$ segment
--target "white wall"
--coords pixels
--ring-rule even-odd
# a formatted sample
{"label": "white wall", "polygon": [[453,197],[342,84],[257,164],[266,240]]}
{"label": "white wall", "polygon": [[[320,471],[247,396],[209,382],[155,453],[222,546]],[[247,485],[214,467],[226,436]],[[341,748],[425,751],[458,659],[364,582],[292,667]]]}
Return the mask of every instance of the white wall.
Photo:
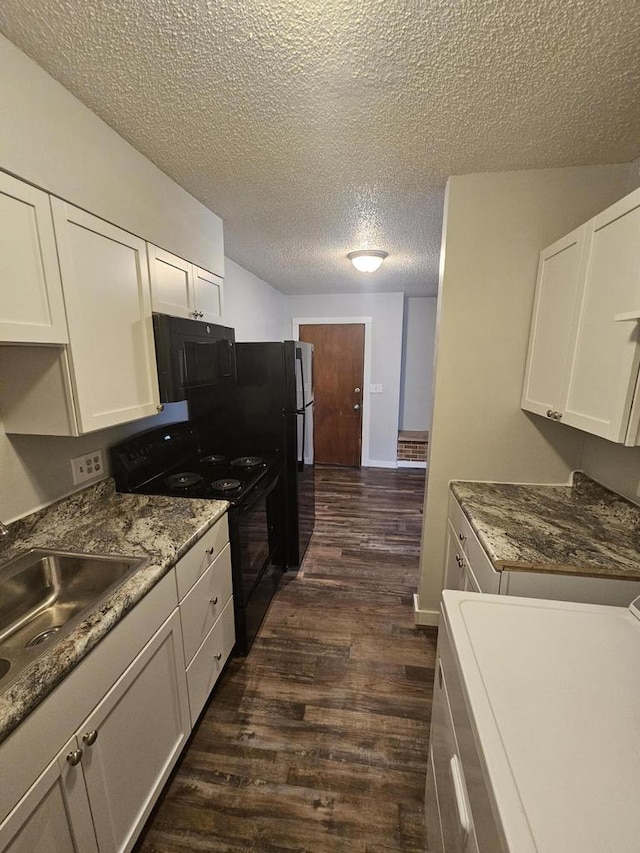
{"label": "white wall", "polygon": [[[369,406],[368,458],[363,459],[363,464],[391,467],[396,466],[402,346],[403,306],[404,298],[402,293],[368,293],[364,294],[338,294],[315,296],[287,296],[287,307],[290,335],[292,331],[292,319],[372,317],[370,383],[383,384],[383,393],[370,395],[365,383],[364,407]],[[363,436],[363,447],[367,447],[366,436]]]}
{"label": "white wall", "polygon": [[571,471],[580,466],[584,438],[582,433],[522,412],[520,402],[539,250],[628,192],[629,167],[621,165],[455,176],[447,183],[438,303],[434,406],[428,465],[429,472],[425,508],[418,603],[420,620],[427,624],[437,622],[444,555],[449,480],[460,479],[526,482],[567,482]]}
{"label": "white wall", "polygon": [[400,430],[426,430],[430,428],[433,404],[433,371],[437,302],[436,297],[410,297],[405,300],[405,307],[400,408]]}
{"label": "white wall", "polygon": [[237,341],[278,341],[290,337],[291,329],[286,317],[286,297],[268,284],[236,263],[227,258],[225,262],[226,273],[224,287],[224,323],[235,328]]}
{"label": "white wall", "polygon": [[213,272],[223,275],[222,223],[219,217],[195,199],[135,149],[9,41],[0,35],[0,149],[0,167],[45,189]]}
{"label": "white wall", "polygon": [[[0,168],[6,169],[208,269],[222,268],[217,258],[222,256],[222,221],[159,170],[9,42],[0,36],[0,77],[5,83],[0,89]],[[74,491],[69,460],[74,456],[96,449],[103,450],[126,435],[187,417],[186,404],[173,404],[161,415],[78,438],[6,436],[0,418],[0,519],[9,522]],[[235,326],[238,340],[284,338],[284,296],[233,262],[228,262],[223,321]]]}

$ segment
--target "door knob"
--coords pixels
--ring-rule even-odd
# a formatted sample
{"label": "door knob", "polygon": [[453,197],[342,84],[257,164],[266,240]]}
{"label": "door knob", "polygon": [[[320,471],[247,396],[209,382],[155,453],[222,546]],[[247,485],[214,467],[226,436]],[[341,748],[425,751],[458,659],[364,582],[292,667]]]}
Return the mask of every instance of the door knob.
{"label": "door knob", "polygon": [[357,386],[354,390],[354,393],[360,393],[361,391],[362,390],[358,387]]}
{"label": "door knob", "polygon": [[354,403],[353,409],[357,411],[358,410],[360,409],[360,406],[357,402],[355,405]]}

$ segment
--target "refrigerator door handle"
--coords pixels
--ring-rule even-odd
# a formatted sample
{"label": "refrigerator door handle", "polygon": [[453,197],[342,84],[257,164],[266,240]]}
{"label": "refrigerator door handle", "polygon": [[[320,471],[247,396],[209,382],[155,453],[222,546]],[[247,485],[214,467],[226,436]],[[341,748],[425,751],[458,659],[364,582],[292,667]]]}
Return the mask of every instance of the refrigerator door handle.
{"label": "refrigerator door handle", "polygon": [[302,407],[303,412],[306,406],[305,391],[305,380],[302,353],[301,349],[296,348],[296,359],[299,363],[300,375]]}
{"label": "refrigerator door handle", "polygon": [[300,458],[298,461],[298,471],[300,472],[304,471],[305,463],[305,450],[306,428],[306,409],[303,408],[301,413],[302,415],[302,434],[301,453]]}

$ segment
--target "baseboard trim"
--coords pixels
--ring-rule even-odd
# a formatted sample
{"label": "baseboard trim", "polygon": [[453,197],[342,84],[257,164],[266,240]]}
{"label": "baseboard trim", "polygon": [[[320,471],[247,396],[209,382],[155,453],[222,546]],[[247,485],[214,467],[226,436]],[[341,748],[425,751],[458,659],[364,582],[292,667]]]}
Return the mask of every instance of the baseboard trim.
{"label": "baseboard trim", "polygon": [[385,468],[394,469],[397,467],[397,463],[394,461],[388,461],[370,460],[370,459],[362,462],[362,466],[366,467]]}
{"label": "baseboard trim", "polygon": [[415,461],[397,460],[397,467],[421,469],[426,469],[428,463],[419,461]]}
{"label": "baseboard trim", "polygon": [[414,606],[414,620],[416,625],[421,626],[433,626],[437,627],[439,623],[439,611],[429,610],[423,610],[419,609],[418,596],[415,592],[413,596]]}

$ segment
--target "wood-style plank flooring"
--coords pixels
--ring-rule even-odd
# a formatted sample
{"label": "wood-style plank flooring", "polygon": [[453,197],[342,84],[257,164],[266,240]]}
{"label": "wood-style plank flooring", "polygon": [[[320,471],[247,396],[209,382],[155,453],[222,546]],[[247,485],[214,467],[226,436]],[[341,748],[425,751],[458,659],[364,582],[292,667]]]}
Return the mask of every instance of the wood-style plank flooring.
{"label": "wood-style plank flooring", "polygon": [[425,850],[423,801],[436,639],[435,629],[415,629],[411,597],[417,586],[424,479],[424,470],[316,468],[317,511],[315,532],[300,572],[286,575],[247,659],[234,658],[225,671],[174,774],[148,824],[137,850],[141,853],[184,853],[188,851],[241,851],[245,853],[420,853]]}

